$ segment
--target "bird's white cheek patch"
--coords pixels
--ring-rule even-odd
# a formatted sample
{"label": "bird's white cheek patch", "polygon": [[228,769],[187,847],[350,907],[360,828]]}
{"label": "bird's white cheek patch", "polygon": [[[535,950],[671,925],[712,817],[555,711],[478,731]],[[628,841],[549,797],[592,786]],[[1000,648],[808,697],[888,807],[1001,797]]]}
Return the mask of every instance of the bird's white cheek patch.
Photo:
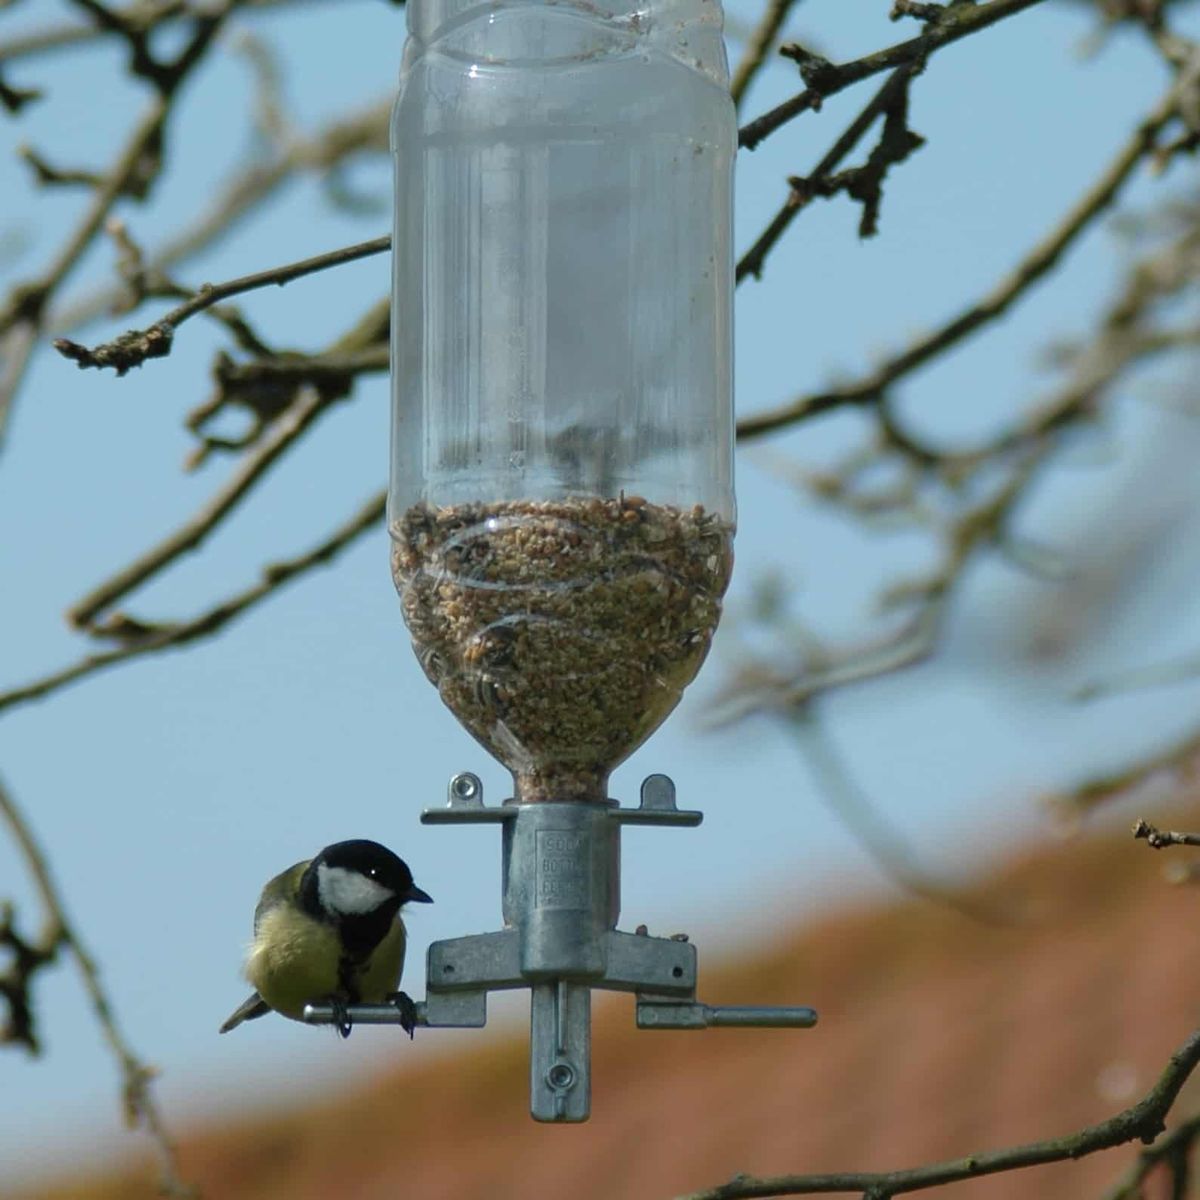
{"label": "bird's white cheek patch", "polygon": [[330,867],[322,864],[317,867],[319,901],[326,911],[344,915],[357,915],[372,912],[393,897],[394,893],[383,885],[355,871],[339,867]]}

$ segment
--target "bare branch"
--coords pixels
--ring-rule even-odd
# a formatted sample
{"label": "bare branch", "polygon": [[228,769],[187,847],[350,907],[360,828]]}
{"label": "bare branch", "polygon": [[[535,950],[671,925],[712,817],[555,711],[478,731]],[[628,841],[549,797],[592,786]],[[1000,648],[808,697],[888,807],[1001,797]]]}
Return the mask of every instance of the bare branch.
{"label": "bare branch", "polygon": [[0,313],[0,337],[18,337],[18,350],[5,346],[4,372],[0,379],[0,446],[3,441],[12,404],[42,322],[43,314],[47,303],[99,232],[112,207],[134,173],[140,170],[144,155],[159,141],[168,103],[162,96],[156,96],[128,139],[123,151],[101,187],[97,188],[83,217],[51,265],[40,278],[16,287],[11,294],[7,309]]}
{"label": "bare branch", "polygon": [[[278,417],[261,443],[208,502],[177,530],[85,596],[67,611],[67,620],[77,628],[94,627],[97,615],[182,554],[199,546],[218,523],[243,499],[253,486],[329,405],[329,396],[317,387],[302,388],[294,403]],[[106,636],[112,632],[106,626],[98,626],[94,631]]]}
{"label": "bare branch", "polygon": [[1190,681],[1200,677],[1200,655],[1193,654],[1175,661],[1137,667],[1084,685],[1075,691],[1074,697],[1081,701],[1091,701],[1114,694]]}
{"label": "bare branch", "polygon": [[96,172],[79,169],[64,169],[55,167],[30,146],[24,145],[18,148],[18,155],[29,165],[38,183],[45,187],[68,186],[86,186],[94,188],[103,185],[103,177]]}
{"label": "bare branch", "polygon": [[932,333],[919,340],[855,383],[807,395],[779,408],[745,418],[738,423],[739,438],[753,438],[839,407],[872,403],[892,385],[949,348],[996,320],[1053,268],[1082,233],[1111,205],[1139,165],[1153,154],[1159,134],[1177,116],[1182,99],[1196,90],[1198,66],[1194,62],[1189,70],[1183,72],[1097,178],[1052,230],[1028,251],[1015,268],[992,289]]}
{"label": "bare branch", "polygon": [[1052,796],[1049,801],[1053,807],[1071,815],[1082,815],[1093,810],[1109,800],[1129,793],[1159,775],[1178,778],[1188,775],[1200,759],[1200,730],[1193,732],[1114,771],[1100,774],[1088,779],[1069,790]]}
{"label": "bare branch", "polygon": [[[324,173],[356,152],[386,153],[388,115],[391,103],[389,98],[332,122],[308,138],[298,138],[282,151],[264,161],[257,159],[233,173],[196,218],[161,247],[145,255],[147,272],[161,274],[219,242],[299,172]],[[58,311],[52,311],[48,323],[58,332],[72,329],[110,311],[124,296],[121,286],[102,287]]]}
{"label": "bare branch", "polygon": [[[712,724],[724,725],[754,713],[786,714],[827,693],[914,667],[929,658],[936,648],[952,597],[974,555],[1004,537],[1029,483],[1051,449],[1051,442],[1044,438],[1028,446],[1024,457],[992,495],[967,508],[940,530],[942,561],[933,572],[904,586],[903,602],[915,604],[915,610],[898,629],[834,651],[807,641],[798,666],[781,647],[768,661],[756,661],[751,655],[712,704]],[[900,599],[893,595],[888,601],[893,605]]]}
{"label": "bare branch", "polygon": [[202,284],[192,298],[169,312],[155,324],[144,330],[123,332],[118,338],[91,349],[64,337],[54,341],[55,348],[82,369],[112,367],[119,377],[150,359],[170,354],[174,331],[188,319],[229,297],[269,286],[283,286],[296,279],[390,250],[390,234],[378,238],[218,284]]}
{"label": "bare branch", "polygon": [[117,615],[109,619],[114,631],[128,639],[123,645],[108,651],[88,655],[64,668],[27,684],[0,693],[0,711],[46,696],[76,681],[112,666],[213,635],[291,581],[316,567],[333,561],[341,551],[382,520],[386,504],[386,492],[379,492],[332,534],[310,551],[295,558],[277,561],[264,566],[259,582],[217,604],[197,617],[183,622],[148,624]]}
{"label": "bare branch", "polygon": [[748,88],[763,67],[788,16],[798,0],[768,0],[763,16],[751,32],[741,59],[733,72],[730,90],[735,106],[740,105]]}
{"label": "bare branch", "polygon": [[783,715],[789,730],[795,733],[808,763],[829,806],[889,879],[905,891],[986,925],[1012,926],[1020,920],[1014,912],[955,889],[930,877],[919,865],[918,856],[901,831],[887,821],[856,782],[848,765],[836,749],[823,723],[811,706],[799,704]]}
{"label": "bare branch", "polygon": [[1134,838],[1146,840],[1151,848],[1156,849],[1179,845],[1200,846],[1200,834],[1195,834],[1161,830],[1140,817],[1134,824],[1132,832]]}
{"label": "bare branch", "polygon": [[[196,19],[212,11],[211,6],[177,0],[136,0],[124,8],[111,10],[119,20],[112,25],[93,22],[67,21],[51,25],[0,44],[0,65],[28,58],[38,57],[84,44],[123,36],[122,27],[148,32],[161,26]],[[299,3],[302,0],[239,0],[239,8],[248,11],[266,10]]]}
{"label": "bare branch", "polygon": [[6,309],[0,313],[0,338],[16,337],[16,351],[5,345],[6,359],[0,379],[0,447],[4,439],[12,404],[24,374],[49,301],[99,233],[118,198],[136,184],[144,195],[161,168],[164,125],[176,90],[203,56],[238,0],[225,0],[218,8],[195,15],[193,32],[175,59],[165,64],[149,58],[147,33],[137,36],[127,18],[98,4],[95,0],[75,0],[123,26],[140,68],[157,88],[152,101],[130,135],[115,164],[96,188],[82,218],[47,270],[38,279],[16,286]]}
{"label": "bare branch", "polygon": [[1200,1062],[1200,1031],[1193,1033],[1175,1053],[1155,1084],[1141,1100],[1111,1118],[1065,1136],[893,1172],[854,1172],[766,1177],[738,1176],[723,1185],[691,1194],[678,1200],[744,1200],[748,1198],[856,1192],[871,1200],[885,1200],[896,1195],[942,1186],[949,1183],[1056,1162],[1069,1161],[1138,1140],[1150,1145],[1165,1130],[1165,1119],[1184,1084]]}
{"label": "bare branch", "polygon": [[896,21],[906,17],[913,17],[923,22],[939,21],[944,17],[946,5],[942,3],[923,3],[918,0],[894,0],[893,6],[889,16],[889,20]]}
{"label": "bare branch", "polygon": [[41,98],[42,93],[39,89],[22,88],[11,86],[0,74],[0,105],[10,114],[17,114],[29,103]]}
{"label": "bare branch", "polygon": [[1151,1147],[1143,1149],[1125,1175],[1105,1196],[1102,1200],[1142,1200],[1142,1184],[1157,1167],[1165,1164],[1170,1168],[1174,1177],[1173,1183],[1177,1183],[1181,1174],[1185,1176],[1183,1188],[1173,1187],[1172,1200],[1184,1200],[1187,1194],[1186,1181],[1187,1160],[1200,1133],[1200,1116],[1193,1116],[1178,1125]]}
{"label": "bare branch", "polygon": [[192,1197],[196,1193],[181,1180],[176,1150],[151,1089],[155,1071],[136,1055],[122,1033],[110,998],[103,984],[95,961],[66,915],[65,906],[51,876],[48,861],[33,834],[31,826],[4,785],[0,781],[0,812],[30,870],[45,912],[47,930],[42,939],[44,945],[65,949],[74,960],[103,1036],[118,1063],[125,1117],[130,1127],[143,1127],[154,1143],[160,1166],[160,1188],[164,1194],[177,1197]]}
{"label": "bare branch", "polygon": [[752,150],[764,139],[784,124],[809,109],[818,109],[826,98],[873,75],[902,66],[913,67],[923,63],[932,53],[951,43],[1042,2],[1038,0],[991,0],[981,4],[956,4],[947,8],[940,19],[930,22],[923,33],[909,40],[841,65],[833,65],[793,44],[782,48],[781,53],[798,61],[807,86],[804,91],[746,125],[739,131],[739,143],[744,148]]}
{"label": "bare branch", "polygon": [[7,1016],[0,1028],[0,1045],[23,1045],[33,1056],[41,1053],[32,995],[35,978],[40,971],[55,961],[61,941],[61,930],[51,923],[36,940],[31,940],[17,931],[15,908],[10,902],[0,902],[0,950],[8,954],[9,964],[0,974],[0,998],[7,1008]]}
{"label": "bare branch", "polygon": [[[864,201],[862,237],[874,233],[880,198],[879,189],[888,166],[903,159],[921,144],[919,137],[907,129],[907,94],[912,72],[909,67],[902,67],[892,75],[823,157],[809,176],[791,178],[787,199],[763,232],[737,264],[735,278],[738,283],[751,275],[760,279],[766,255],[777,243],[795,218],[815,197],[833,197],[843,190]],[[836,169],[882,114],[885,121],[884,133],[867,166],[835,175]]]}

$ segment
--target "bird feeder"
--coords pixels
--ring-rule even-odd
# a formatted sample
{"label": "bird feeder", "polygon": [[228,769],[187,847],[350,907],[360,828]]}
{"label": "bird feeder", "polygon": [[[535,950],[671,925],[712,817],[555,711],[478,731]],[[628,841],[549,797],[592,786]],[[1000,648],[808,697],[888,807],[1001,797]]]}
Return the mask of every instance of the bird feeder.
{"label": "bird feeder", "polygon": [[[417,658],[451,713],[513,775],[514,795],[501,806],[485,806],[477,776],[454,775],[447,806],[423,814],[425,824],[499,823],[503,841],[503,930],[433,943],[417,1022],[431,1026],[483,1026],[488,990],[531,989],[531,1113],[546,1121],[584,1121],[590,1106],[590,990],[633,991],[639,1028],[814,1024],[812,1009],[722,1009],[696,1002],[696,951],[686,940],[617,931],[621,825],[697,825],[702,814],[677,809],[670,779],[651,775],[635,808],[608,798],[608,775],[668,717],[708,654],[732,567],[732,167],[737,134],[716,0],[408,0],[408,37],[391,131],[396,164],[392,331],[393,421],[389,521],[393,573]],[[356,1023],[392,1023],[399,1015],[387,1005],[350,1008]],[[310,1006],[309,1020],[331,1020],[328,1007]]]}

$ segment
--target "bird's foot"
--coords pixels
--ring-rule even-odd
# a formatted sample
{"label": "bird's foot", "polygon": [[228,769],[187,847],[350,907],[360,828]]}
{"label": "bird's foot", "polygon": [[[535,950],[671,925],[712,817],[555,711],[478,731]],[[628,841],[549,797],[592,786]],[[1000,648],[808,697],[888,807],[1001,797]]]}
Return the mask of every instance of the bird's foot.
{"label": "bird's foot", "polygon": [[328,1001],[333,1009],[334,1025],[341,1037],[346,1040],[350,1035],[353,1027],[346,1003],[343,999],[337,996],[331,996]]}
{"label": "bird's foot", "polygon": [[386,997],[396,1008],[400,1015],[400,1024],[402,1029],[409,1034],[410,1040],[414,1038],[417,1021],[417,1011],[415,1002],[404,991],[399,991]]}

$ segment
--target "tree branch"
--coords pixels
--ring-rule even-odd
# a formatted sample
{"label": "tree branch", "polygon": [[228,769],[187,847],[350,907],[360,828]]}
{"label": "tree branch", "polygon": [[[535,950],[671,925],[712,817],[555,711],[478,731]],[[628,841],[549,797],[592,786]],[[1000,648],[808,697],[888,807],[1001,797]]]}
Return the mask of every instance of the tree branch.
{"label": "tree branch", "polygon": [[1200,846],[1200,835],[1195,834],[1161,830],[1140,817],[1134,824],[1132,832],[1134,838],[1146,840],[1151,848],[1158,849],[1179,845]]}
{"label": "tree branch", "polygon": [[1178,660],[1136,667],[1083,685],[1074,692],[1074,699],[1088,702],[1115,694],[1148,688],[1155,688],[1178,683],[1192,681],[1200,676],[1200,656],[1194,653]]}
{"label": "tree branch", "polygon": [[46,696],[80,679],[115,665],[213,635],[291,581],[316,567],[333,561],[341,551],[382,520],[386,505],[386,492],[379,492],[363,505],[352,517],[312,550],[295,558],[278,561],[264,566],[257,583],[219,603],[199,616],[185,622],[146,624],[127,617],[109,618],[114,633],[124,637],[126,643],[109,651],[88,655],[64,668],[27,684],[0,693],[0,712]]}
{"label": "tree branch", "polygon": [[[1102,1200],[1142,1200],[1143,1194],[1141,1185],[1158,1165],[1165,1163],[1172,1167],[1181,1160],[1185,1163],[1200,1132],[1200,1116],[1193,1116],[1174,1128],[1153,1146],[1142,1150],[1137,1159],[1124,1176],[1105,1196]],[[1183,1200],[1187,1188],[1178,1193],[1178,1200]],[[1177,1199],[1174,1191],[1173,1200]]]}
{"label": "tree branch", "polygon": [[795,734],[812,773],[826,802],[847,829],[887,877],[901,889],[924,900],[950,909],[962,916],[989,926],[1011,926],[1017,923],[1016,915],[987,901],[949,886],[931,877],[919,864],[916,852],[899,829],[888,823],[855,780],[847,762],[837,750],[821,720],[811,706],[798,705],[780,714],[790,732]]}
{"label": "tree branch", "polygon": [[[903,67],[894,72],[819,162],[810,175],[789,180],[789,194],[783,205],[756,241],[737,263],[734,279],[739,283],[750,275],[760,279],[766,255],[777,243],[795,218],[816,197],[828,198],[843,190],[853,192],[852,185],[866,167],[835,177],[833,173],[881,115],[885,117],[885,132],[872,158],[889,142],[888,132],[895,141],[894,114],[898,114],[904,133],[915,138],[907,128],[907,94],[912,72],[910,67]],[[920,144],[901,137],[902,150],[898,147],[891,153],[882,155],[881,167],[877,171],[873,211],[878,210],[878,185],[888,164],[904,157]],[[874,233],[873,220],[869,232]]]}
{"label": "tree branch", "polygon": [[[159,248],[144,256],[147,273],[162,273],[217,243],[269,199],[296,174],[304,172],[324,173],[351,155],[365,151],[386,152],[390,98],[333,121],[309,137],[298,138],[265,162],[258,158],[232,173],[197,217]],[[123,286],[103,286],[59,310],[52,310],[49,323],[58,332],[73,329],[109,312],[124,296]]]}
{"label": "tree branch", "polygon": [[232,296],[273,285],[282,287],[296,279],[390,250],[390,234],[368,241],[217,284],[203,284],[189,300],[173,309],[148,329],[127,331],[111,341],[90,349],[67,338],[56,339],[53,344],[60,353],[75,362],[80,369],[113,367],[119,377],[151,358],[164,357],[170,353],[175,330],[191,317]]}
{"label": "tree branch", "polygon": [[809,109],[819,109],[825,99],[875,74],[902,66],[911,67],[922,63],[934,52],[949,44],[1042,2],[1038,0],[991,0],[981,4],[956,4],[946,9],[940,19],[929,22],[923,33],[911,39],[841,65],[833,65],[793,44],[782,48],[780,53],[797,61],[808,85],[804,91],[746,125],[739,131],[739,145],[752,151],[764,139],[784,124]]}
{"label": "tree branch", "polygon": [[1194,63],[1180,75],[1099,176],[1045,237],[1032,247],[1013,270],[984,295],[932,333],[919,340],[855,383],[807,395],[784,406],[745,418],[738,423],[738,438],[751,439],[843,406],[853,406],[874,402],[886,389],[954,345],[996,320],[1052,269],[1083,232],[1111,206],[1140,163],[1153,154],[1159,134],[1179,113],[1181,103],[1196,91],[1198,65]]}
{"label": "tree branch", "polygon": [[47,931],[43,936],[43,944],[66,950],[74,960],[103,1036],[118,1063],[125,1117],[130,1126],[144,1128],[154,1143],[159,1161],[161,1192],[174,1197],[191,1197],[196,1193],[182,1181],[178,1166],[177,1153],[151,1089],[155,1072],[138,1057],[126,1041],[116,1018],[111,1000],[101,980],[97,965],[66,915],[65,906],[51,876],[48,861],[36,840],[29,823],[4,785],[0,781],[0,812],[30,870],[46,915]]}
{"label": "tree branch", "polygon": [[1109,800],[1128,793],[1160,774],[1175,776],[1182,776],[1189,772],[1200,757],[1200,730],[1195,730],[1161,748],[1141,757],[1120,769],[1091,777],[1073,788],[1049,798],[1053,807],[1073,815],[1084,815]]}
{"label": "tree branch", "polygon": [[788,16],[798,0],[768,0],[763,16],[748,37],[744,52],[733,73],[730,90],[735,106],[740,106],[747,90],[762,68]]}
{"label": "tree branch", "polygon": [[865,1200],[886,1200],[900,1194],[932,1188],[959,1181],[1056,1162],[1069,1161],[1138,1140],[1150,1145],[1165,1128],[1165,1120],[1184,1084],[1200,1061],[1200,1031],[1193,1033],[1176,1052],[1154,1086],[1140,1101],[1112,1117],[1068,1135],[939,1163],[890,1172],[853,1172],[756,1178],[740,1175],[723,1185],[691,1194],[678,1200],[744,1200],[748,1198],[831,1193],[860,1193]]}
{"label": "tree branch", "polygon": [[[15,286],[0,319],[0,336],[7,360],[0,378],[0,447],[3,443],[14,397],[22,380],[42,325],[46,306],[102,228],[116,200],[128,190],[136,179],[144,195],[161,168],[164,125],[175,93],[205,53],[238,0],[224,0],[218,8],[195,14],[193,32],[175,59],[165,64],[149,58],[145,33],[141,39],[128,32],[129,22],[122,14],[105,9],[94,0],[76,0],[108,14],[119,26],[123,23],[140,70],[151,78],[156,90],[149,106],[132,132],[115,164],[95,190],[84,215],[48,269],[38,279]],[[139,45],[145,62],[137,58]]]}
{"label": "tree branch", "polygon": [[[51,25],[0,44],[0,65],[73,48],[85,43],[98,42],[122,35],[120,25],[101,25],[94,22],[68,21]],[[160,26],[198,17],[211,12],[211,7],[179,0],[136,0],[125,8],[111,10],[126,27],[148,32]],[[245,10],[267,10],[298,3],[302,0],[240,0],[239,7]]]}
{"label": "tree branch", "polygon": [[267,434],[251,454],[209,501],[178,529],[86,595],[67,610],[67,620],[76,628],[92,628],[103,636],[112,632],[106,626],[94,626],[97,615],[127,594],[167,564],[183,554],[198,547],[219,522],[243,499],[253,486],[329,405],[329,396],[315,386],[302,389],[294,402],[272,424]]}

